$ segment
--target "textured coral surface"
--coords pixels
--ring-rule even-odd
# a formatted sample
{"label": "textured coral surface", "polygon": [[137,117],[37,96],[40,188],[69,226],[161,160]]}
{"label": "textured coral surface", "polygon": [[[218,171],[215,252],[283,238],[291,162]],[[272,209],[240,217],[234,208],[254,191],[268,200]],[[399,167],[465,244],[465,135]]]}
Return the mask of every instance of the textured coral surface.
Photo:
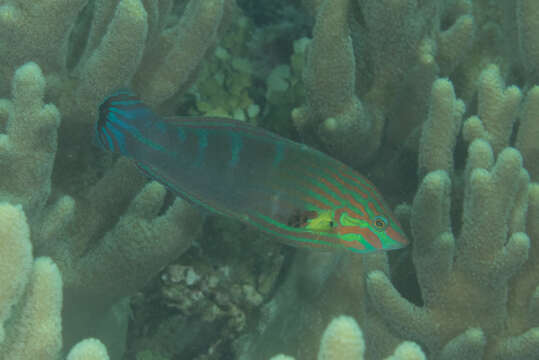
{"label": "textured coral surface", "polygon": [[[537,0],[262,0],[0,0],[0,359],[158,359],[420,359],[539,359],[539,86],[539,6]],[[412,246],[402,250],[364,255],[292,249],[230,219],[207,214],[143,176],[130,160],[96,149],[92,137],[99,104],[108,93],[129,86],[161,115],[227,116],[252,123],[325,152],[360,171],[377,185],[406,230]]]}

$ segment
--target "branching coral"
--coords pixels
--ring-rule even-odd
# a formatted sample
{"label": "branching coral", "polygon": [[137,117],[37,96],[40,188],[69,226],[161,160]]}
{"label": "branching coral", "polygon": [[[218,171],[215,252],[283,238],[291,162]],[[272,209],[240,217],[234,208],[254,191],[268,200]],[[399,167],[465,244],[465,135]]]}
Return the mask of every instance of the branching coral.
{"label": "branching coral", "polygon": [[[363,360],[366,346],[364,341],[362,332],[357,323],[352,317],[342,315],[333,319],[327,327],[324,332],[320,342],[320,347],[317,358],[319,360]],[[404,342],[395,349],[394,354],[386,358],[386,360],[426,360],[425,356],[417,344],[410,342]],[[295,358],[280,354],[273,357],[269,360],[293,360]]]}
{"label": "branching coral", "polygon": [[[34,3],[30,1],[12,0],[0,7],[0,42],[7,51],[2,54],[1,78],[9,80],[13,71],[28,61],[33,61],[40,65],[49,78],[50,91],[62,114],[73,121],[92,122],[97,106],[108,93],[133,81],[134,88],[147,101],[155,105],[160,104],[188,86],[200,62],[226,25],[226,20],[234,11],[234,3],[230,0],[191,1],[184,7],[181,17],[171,26],[167,23],[172,15],[173,2],[168,0],[158,2],[135,0],[96,1],[80,15],[82,9],[89,4],[88,0],[68,1],[49,1]],[[0,95],[7,95],[7,89],[4,83]]]}
{"label": "branching coral", "polygon": [[[59,270],[50,258],[43,257],[33,260],[32,255],[32,247],[29,230],[24,213],[21,207],[2,202],[0,206],[0,256],[2,260],[0,267],[0,359],[11,360],[24,360],[31,359],[54,360],[59,358],[62,342],[61,330],[62,282]],[[68,355],[67,360],[109,360],[108,355],[102,343],[95,339],[87,339],[76,345]]]}
{"label": "branching coral", "polygon": [[[389,1],[360,1],[356,3],[348,0],[331,1],[308,1],[309,6],[316,9],[316,21],[304,76],[307,101],[306,105],[293,113],[295,124],[303,134],[321,138],[327,149],[336,156],[351,164],[357,165],[370,160],[380,146],[387,118],[391,119],[388,130],[391,141],[396,141],[409,133],[423,118],[422,113],[426,106],[426,91],[438,72],[449,73],[462,61],[466,50],[472,46],[474,37],[474,19],[469,13],[471,6],[466,0],[455,6],[443,6],[435,2],[419,3],[413,0]],[[448,29],[442,29],[441,22],[448,12],[454,14],[454,22]]]}
{"label": "branching coral", "polygon": [[[37,253],[53,257],[63,273],[66,298],[64,313],[64,321],[72,338],[65,340],[69,344],[88,333],[95,333],[95,323],[108,308],[122,297],[131,294],[139,288],[163,266],[187,249],[200,230],[199,214],[182,200],[176,200],[164,214],[160,214],[166,190],[156,183],[147,184],[134,200],[130,202],[132,194],[140,189],[144,180],[136,177],[135,171],[128,162],[122,161],[84,196],[75,198],[65,195],[47,205],[51,191],[50,180],[56,145],[56,131],[58,124],[58,113],[54,105],[42,105],[45,82],[38,65],[31,63],[23,66],[16,72],[13,83],[13,100],[1,102],[8,111],[7,134],[2,136],[1,154],[4,169],[12,168],[11,177],[2,177],[3,199],[23,205],[31,213],[32,240]],[[111,215],[121,209],[125,212],[122,217],[111,222]],[[130,171],[135,177],[131,179],[124,178]],[[80,316],[82,308],[87,317]]]}
{"label": "branching coral", "polygon": [[[282,116],[305,88],[305,102],[291,113],[302,138],[354,166],[369,163],[373,175],[399,183],[416,181],[402,177],[393,166],[407,155],[419,160],[408,162],[417,176],[417,193],[394,195],[394,199],[414,202],[399,208],[398,215],[410,215],[413,267],[408,277],[417,279],[418,289],[399,281],[408,253],[378,254],[361,257],[337,253],[297,252],[279,263],[263,296],[273,296],[264,309],[256,330],[236,341],[236,354],[239,359],[267,358],[282,351],[299,359],[314,359],[327,325],[345,312],[363,327],[365,358],[381,360],[406,339],[420,344],[430,359],[530,359],[539,357],[539,238],[538,133],[539,90],[535,84],[538,69],[537,30],[539,8],[534,1],[499,2],[458,0],[423,1],[407,0],[303,0],[308,12],[314,16],[313,40],[300,40],[292,65],[270,64],[276,71],[268,78],[265,116],[276,125],[272,116]],[[103,96],[115,88],[130,85],[161,112],[171,112],[182,100],[178,98],[193,82],[206,54],[220,56],[218,64],[198,85],[225,83],[217,97],[234,96],[224,114],[244,113],[251,101],[246,91],[256,70],[230,72],[230,79],[220,78],[220,68],[236,69],[216,42],[237,10],[233,0],[152,1],[148,0],[42,1],[6,0],[0,6],[0,96],[0,190],[0,211],[0,252],[2,256],[0,290],[1,356],[16,357],[28,352],[60,353],[59,314],[64,287],[63,320],[66,346],[98,332],[107,311],[137,290],[191,245],[202,229],[199,214],[181,199],[166,199],[166,189],[141,177],[130,162],[95,153],[90,147],[90,129]],[[259,306],[256,270],[249,271],[249,287],[237,292],[238,298],[247,297]],[[113,357],[120,355],[124,341],[126,313],[122,317],[117,333],[100,339],[122,344],[109,350]],[[78,344],[68,358],[93,347],[97,358],[106,356],[94,339]],[[39,349],[29,339],[42,330],[32,325],[37,319],[48,326]],[[209,96],[198,103],[206,114],[223,105]],[[286,71],[304,68],[303,83]],[[35,256],[51,256],[32,260],[29,248],[30,233]],[[224,303],[232,314],[248,314]],[[237,335],[255,321],[243,321]],[[207,291],[210,305],[216,292]],[[272,285],[283,279],[281,286],[274,291]],[[284,274],[276,276],[283,263]]]}
{"label": "branching coral", "polygon": [[[421,308],[414,306],[400,296],[382,272],[369,273],[367,288],[379,313],[395,332],[416,340],[426,347],[433,358],[450,359],[456,356],[467,359],[520,359],[537,357],[539,340],[537,323],[525,315],[526,311],[513,305],[516,300],[527,303],[528,314],[536,313],[538,304],[533,294],[539,281],[536,274],[525,272],[533,269],[536,259],[528,256],[537,243],[535,210],[537,200],[527,172],[522,166],[522,156],[514,148],[505,148],[495,157],[495,148],[486,140],[494,135],[493,145],[508,142],[507,131],[484,133],[470,144],[464,176],[465,180],[462,219],[459,234],[451,224],[450,213],[451,179],[449,175],[453,170],[447,160],[438,160],[425,167],[426,171],[413,203],[411,220],[414,239],[413,257],[424,304]],[[484,114],[493,114],[486,119],[503,129],[507,119],[513,116],[507,111],[496,111],[503,106],[504,101],[492,101],[487,97],[479,107]],[[432,106],[430,120],[424,125],[424,137],[451,138],[456,136],[456,132],[436,131],[444,128],[433,124],[444,119],[436,113],[440,108]],[[433,105],[441,98],[452,101],[443,90],[451,85],[445,80],[438,80],[433,87]],[[499,80],[480,87],[480,92],[499,93]],[[426,157],[440,154],[426,146],[422,150]],[[482,77],[497,75],[487,67]],[[528,277],[527,286],[518,286],[523,276]],[[474,117],[472,122],[481,121]]]}
{"label": "branching coral", "polygon": [[[118,87],[128,85],[136,74],[142,79],[145,66],[149,66],[142,95],[153,103],[161,103],[190,81],[198,63],[217,38],[217,28],[225,25],[224,14],[235,10],[232,1],[194,1],[177,14],[182,15],[174,26],[167,22],[172,15],[172,3],[167,1],[157,3],[135,0],[97,1],[79,17],[79,12],[88,2],[47,1],[40,4],[22,1],[9,1],[0,6],[0,20],[2,52],[2,93],[7,94],[6,84],[12,79],[12,100],[1,100],[1,112],[6,133],[0,137],[1,199],[16,204],[22,204],[32,230],[32,241],[37,254],[52,256],[63,273],[65,293],[64,321],[70,337],[65,339],[68,345],[83,336],[96,333],[96,325],[110,306],[122,297],[133,293],[161,268],[188,248],[192,240],[199,233],[201,221],[197,212],[180,199],[164,210],[165,189],[155,183],[142,188],[145,181],[128,161],[118,161],[111,170],[90,188],[86,172],[69,174],[69,163],[65,161],[75,149],[58,148],[57,136],[61,112],[63,125],[60,137],[81,139],[87,125],[95,121],[97,106],[105,94]],[[89,149],[91,138],[87,136],[78,145],[78,156],[91,157]],[[145,58],[158,53],[164,57],[158,66]],[[174,81],[173,87],[163,85],[158,78],[164,74]],[[52,184],[54,165],[63,179]],[[92,9],[95,15],[91,21],[80,21]],[[200,27],[198,31],[185,30],[185,26],[195,23]],[[181,38],[181,53],[173,42]],[[44,97],[55,102],[56,106],[44,103]],[[65,187],[65,178],[69,178],[69,189]],[[85,24],[90,24],[88,32],[84,31]],[[213,31],[204,31],[210,25]],[[58,161],[58,152],[63,160]]]}
{"label": "branching coral", "polygon": [[[421,181],[411,208],[411,228],[414,241],[412,255],[421,297],[421,306],[404,297],[390,281],[385,256],[379,255],[356,259],[352,257],[306,254],[297,259],[286,283],[272,302],[267,305],[268,315],[264,342],[252,341],[251,348],[246,353],[266,351],[267,347],[283,351],[298,357],[314,357],[304,342],[322,335],[321,325],[338,311],[346,311],[363,324],[368,344],[374,347],[365,355],[376,360],[388,355],[387,349],[397,345],[399,338],[412,340],[421,345],[430,359],[530,359],[538,357],[539,342],[537,316],[539,305],[537,294],[539,282],[537,267],[537,224],[538,192],[536,183],[531,183],[519,150],[507,146],[510,142],[508,122],[513,123],[514,115],[507,109],[519,109],[520,91],[510,88],[506,91],[496,67],[487,67],[481,77],[495,80],[480,82],[479,92],[493,95],[479,97],[485,102],[478,106],[481,113],[466,120],[464,128],[470,141],[466,163],[456,168],[453,158],[464,112],[464,103],[457,99],[451,82],[444,78],[434,82],[430,99],[430,111],[419,142],[419,174]],[[532,124],[524,123],[526,127],[519,128],[516,144],[529,144],[535,132],[519,133]],[[534,107],[535,87],[527,95],[526,110]],[[482,118],[490,122],[491,131],[469,131],[469,127],[485,129]],[[461,211],[449,212],[460,197],[464,198]],[[497,154],[490,143],[499,145]],[[304,344],[293,334],[301,334]],[[524,155],[528,148],[522,147]]]}

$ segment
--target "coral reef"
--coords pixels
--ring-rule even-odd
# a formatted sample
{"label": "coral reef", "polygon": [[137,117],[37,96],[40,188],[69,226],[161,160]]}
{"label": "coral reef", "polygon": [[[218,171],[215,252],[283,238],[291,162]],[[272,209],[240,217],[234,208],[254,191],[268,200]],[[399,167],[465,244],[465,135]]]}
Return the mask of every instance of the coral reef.
{"label": "coral reef", "polygon": [[[129,302],[119,301],[139,289],[164,266],[187,249],[200,232],[202,220],[197,211],[182,200],[165,201],[166,189],[155,183],[147,184],[131,163],[96,154],[88,134],[95,119],[97,107],[104,95],[117,88],[131,84],[149,102],[159,105],[188,87],[202,58],[215,45],[219,31],[223,31],[236,8],[232,0],[183,2],[126,0],[112,1],[49,1],[38,3],[23,1],[4,1],[0,7],[1,66],[0,95],[12,98],[0,100],[1,127],[0,148],[0,200],[22,205],[27,217],[36,256],[50,256],[62,272],[64,291],[63,318],[64,344],[68,347],[83,337],[97,336],[106,343],[113,358],[119,357],[124,347]],[[118,305],[115,315],[110,315],[114,304]]]}
{"label": "coral reef", "polygon": [[[332,320],[323,333],[317,358],[319,360],[363,360],[366,346],[363,337],[362,332],[357,323],[352,317],[341,315]],[[417,344],[410,342],[404,342],[395,349],[394,354],[385,359],[387,360],[425,360],[425,356]],[[294,360],[294,358],[280,353],[269,360]]]}
{"label": "coral reef", "polygon": [[[537,313],[536,228],[536,151],[532,138],[539,123],[532,113],[537,100],[533,74],[529,66],[510,58],[504,63],[501,57],[508,48],[479,48],[485,36],[492,36],[493,28],[506,28],[523,19],[499,17],[508,4],[503,4],[486,19],[480,4],[462,1],[445,3],[438,8],[438,17],[447,12],[443,21],[444,37],[461,26],[469,29],[470,22],[480,25],[477,39],[466,45],[472,51],[468,56],[458,55],[459,65],[448,66],[449,55],[440,56],[442,37],[419,41],[416,47],[421,59],[429,61],[433,70],[431,80],[423,84],[430,93],[425,95],[424,111],[417,107],[416,119],[408,122],[406,108],[399,117],[401,151],[388,158],[383,149],[374,152],[389,160],[387,166],[378,160],[371,168],[373,172],[399,179],[397,163],[407,159],[406,152],[414,152],[418,163],[407,160],[408,166],[416,166],[418,187],[411,205],[401,205],[396,209],[403,222],[409,223],[413,243],[410,255],[375,254],[359,259],[343,254],[298,253],[284,283],[270,302],[265,305],[260,334],[242,339],[238,344],[240,358],[248,359],[257,354],[269,357],[279,351],[300,358],[315,358],[317,346],[327,323],[343,312],[353,316],[362,326],[366,344],[366,359],[382,359],[403,340],[412,340],[421,346],[429,359],[529,359],[537,357]],[[307,107],[295,111],[301,126],[313,120],[309,96],[318,96],[317,107],[332,96],[312,95],[307,88]],[[320,20],[328,1],[318,2],[317,21],[350,21],[349,17],[338,17],[341,10]],[[329,69],[340,69],[331,59],[343,62],[343,56],[325,58],[321,53],[316,60]],[[333,51],[338,40],[333,39],[325,49],[333,54],[349,47],[351,42],[341,41],[338,50]],[[339,146],[350,146],[347,151],[356,156],[360,150],[350,150],[352,146],[365,146],[369,143],[335,141]],[[519,70],[527,75],[515,85],[505,86]],[[364,0],[356,10],[368,12],[377,7]],[[387,142],[392,142],[392,123],[385,125]],[[507,34],[526,39],[520,27]],[[420,5],[399,1],[403,11]],[[382,181],[386,187],[399,187],[398,182]],[[419,106],[411,92],[408,106]],[[333,83],[313,87],[322,92]],[[423,57],[428,49],[433,51],[431,58]],[[412,272],[410,279],[402,275],[401,271]],[[425,77],[418,77],[414,86],[421,84]],[[339,100],[353,97],[340,93]],[[366,118],[356,115],[350,117],[359,121]],[[495,63],[491,51],[496,51],[498,57]],[[306,66],[315,52],[312,47]],[[383,111],[392,111],[386,103]],[[313,47],[317,36],[315,24]],[[371,99],[369,89],[364,99]],[[377,135],[369,129],[368,136]],[[320,67],[314,73],[323,74]],[[325,36],[335,35],[327,30]],[[354,139],[362,138],[356,132]],[[434,79],[442,75],[450,77]]]}
{"label": "coral reef", "polygon": [[[438,359],[539,359],[539,146],[538,27],[539,7],[536,1],[438,0],[300,0],[259,6],[255,0],[224,0],[7,0],[0,3],[0,293],[0,359],[58,358],[79,359],[163,358],[222,359],[339,359],[347,347],[355,358],[374,359]],[[161,114],[224,115],[251,122],[316,147],[357,168],[378,185],[408,231],[412,246],[398,252],[357,255],[296,250],[271,242],[252,229],[223,218],[205,215],[155,182],[148,182],[129,161],[92,148],[92,128],[101,99],[112,90],[129,85]]]}
{"label": "coral reef", "polygon": [[[33,259],[29,228],[21,206],[14,206],[2,201],[0,205],[0,256],[2,260],[0,267],[0,359],[15,360],[35,359],[54,360],[59,358],[62,342],[61,310],[62,306],[62,280],[58,268],[50,258],[44,257]],[[67,360],[108,360],[107,350],[98,339],[87,339],[76,344],[67,356]]]}
{"label": "coral reef", "polygon": [[[464,1],[450,6],[452,2],[436,1],[420,3],[414,0],[400,1],[340,1],[306,1],[306,6],[316,13],[316,20],[304,76],[307,103],[293,113],[295,124],[305,136],[320,138],[326,149],[339,158],[355,166],[371,161],[379,149],[385,130],[388,142],[398,141],[421,122],[417,114],[425,110],[428,87],[438,72],[448,73],[460,63],[471,46],[474,38],[474,18],[470,15],[471,5]],[[442,22],[449,12],[454,19],[454,23],[444,29]],[[386,119],[399,118],[386,126]]]}
{"label": "coral reef", "polygon": [[[279,274],[282,270],[288,251],[277,243],[259,237],[257,233],[241,224],[230,225],[228,220],[210,216],[205,227],[203,238],[176,261],[165,268],[161,273],[159,280],[151,284],[151,288],[134,297],[132,302],[134,321],[130,331],[129,350],[131,356],[136,357],[149,352],[171,359],[178,354],[185,357],[200,360],[219,359],[233,357],[232,342],[249,330],[251,319],[259,310],[263,303],[269,299],[278,281]],[[247,242],[252,242],[252,247],[241,246]]]}
{"label": "coral reef", "polygon": [[[451,174],[455,171],[442,155],[439,162],[427,165],[426,171],[412,205],[411,222],[414,241],[413,258],[424,306],[413,305],[400,296],[384,273],[374,271],[368,275],[367,288],[375,307],[386,322],[396,333],[416,340],[427,349],[432,358],[448,359],[458,356],[471,359],[484,358],[534,358],[538,356],[537,347],[539,340],[534,322],[513,305],[517,299],[528,304],[528,311],[535,312],[537,304],[532,295],[539,281],[538,275],[526,274],[535,278],[535,285],[528,281],[529,288],[517,286],[526,262],[529,266],[537,260],[529,255],[538,236],[532,231],[537,220],[534,216],[537,201],[527,172],[522,166],[522,157],[515,148],[506,148],[496,155],[495,148],[483,136],[469,144],[466,165],[463,174],[463,189],[453,189],[464,192],[461,221],[457,230],[451,225],[450,214]],[[437,132],[439,138],[457,136],[456,132],[443,131],[446,125],[438,126],[432,123],[445,120],[436,113],[441,109],[436,105],[440,100],[450,104],[455,101],[451,84],[442,78],[434,83],[432,93],[433,105],[423,133]],[[487,100],[485,114],[497,114],[496,124],[504,124],[506,112],[495,112],[503,102],[491,102],[494,109],[488,107]],[[490,83],[489,93],[498,91],[499,81]],[[487,67],[482,76],[496,76],[497,72]],[[499,132],[495,144],[503,141],[507,133]],[[430,145],[425,141],[420,151],[430,153]],[[456,143],[451,139],[446,143]]]}

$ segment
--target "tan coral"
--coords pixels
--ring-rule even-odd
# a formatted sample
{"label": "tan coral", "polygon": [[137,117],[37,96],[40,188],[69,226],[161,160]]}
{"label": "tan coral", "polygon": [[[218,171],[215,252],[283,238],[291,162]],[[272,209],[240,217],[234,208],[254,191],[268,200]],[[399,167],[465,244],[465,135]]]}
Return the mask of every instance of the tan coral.
{"label": "tan coral", "polygon": [[[3,260],[1,275],[10,275],[1,282],[2,290],[0,298],[0,360],[25,360],[29,359],[52,360],[58,359],[62,347],[61,324],[62,296],[62,281],[60,273],[56,265],[50,258],[43,257],[32,260],[32,249],[26,217],[20,206],[14,206],[4,202],[0,204],[0,256]],[[68,357],[69,360],[109,360],[105,347],[99,341],[88,339],[75,347]]]}
{"label": "tan coral", "polygon": [[[317,358],[319,360],[363,360],[365,353],[365,343],[361,329],[354,318],[346,315],[341,315],[332,319],[326,328],[323,334],[320,342],[320,346]],[[418,345],[409,341],[400,344],[392,355],[386,358],[386,360],[426,360],[424,353]],[[269,360],[294,360],[294,358],[280,353]]]}
{"label": "tan coral", "polygon": [[[539,332],[535,321],[524,323],[515,320],[535,311],[536,307],[520,307],[521,317],[517,316],[516,298],[534,304],[533,293],[539,281],[534,270],[536,261],[529,255],[538,241],[534,229],[538,219],[532,218],[534,209],[527,206],[534,198],[533,192],[529,192],[529,176],[522,164],[522,157],[518,151],[512,148],[501,149],[508,141],[505,137],[507,130],[491,131],[500,150],[496,159],[494,148],[484,139],[475,139],[468,148],[468,158],[464,172],[465,185],[461,224],[457,234],[450,220],[451,186],[450,169],[426,168],[426,175],[422,181],[414,200],[411,219],[414,238],[413,258],[424,305],[419,307],[402,298],[382,272],[372,272],[368,277],[367,288],[379,313],[397,333],[409,336],[425,345],[433,359],[450,359],[457,356],[463,359],[505,359],[538,357]],[[491,127],[505,128],[514,115],[500,102],[486,95],[484,107],[492,104]],[[438,137],[457,136],[456,132],[439,133]],[[502,88],[498,82],[493,91],[499,95]],[[425,156],[438,154],[424,147]],[[425,127],[425,134],[437,126]],[[444,139],[445,144],[455,144],[449,139]]]}

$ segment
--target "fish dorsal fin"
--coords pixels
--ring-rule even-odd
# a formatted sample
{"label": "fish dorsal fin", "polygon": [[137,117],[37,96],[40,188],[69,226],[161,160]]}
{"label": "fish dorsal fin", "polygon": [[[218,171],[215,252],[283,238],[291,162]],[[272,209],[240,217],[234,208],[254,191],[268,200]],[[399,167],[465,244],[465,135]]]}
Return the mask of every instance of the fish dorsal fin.
{"label": "fish dorsal fin", "polygon": [[229,118],[213,117],[200,117],[194,116],[190,117],[177,116],[173,117],[168,117],[163,119],[163,122],[170,126],[190,128],[213,128],[228,129],[244,135],[260,138],[265,138],[272,141],[288,143],[294,144],[294,142],[277,134],[271,132],[265,129],[244,121]]}

